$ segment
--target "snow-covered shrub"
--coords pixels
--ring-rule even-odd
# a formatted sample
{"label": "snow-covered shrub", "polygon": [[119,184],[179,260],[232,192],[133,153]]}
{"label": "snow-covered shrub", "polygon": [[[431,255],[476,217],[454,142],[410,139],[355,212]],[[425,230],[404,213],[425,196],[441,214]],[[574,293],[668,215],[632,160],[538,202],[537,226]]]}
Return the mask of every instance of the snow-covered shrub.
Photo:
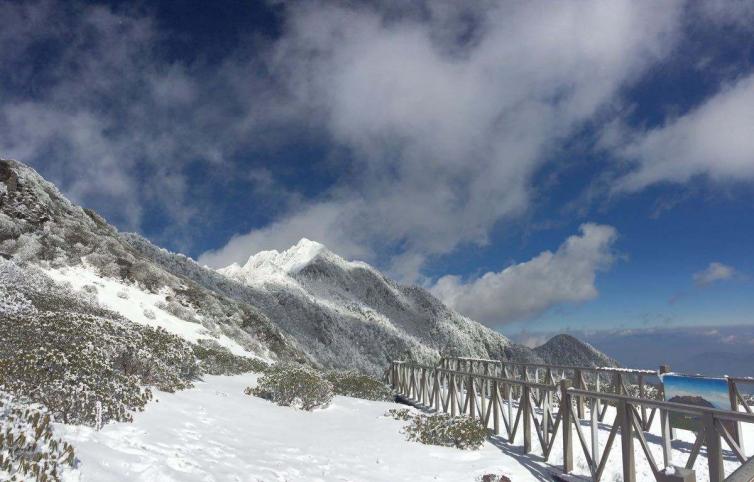
{"label": "snow-covered shrub", "polygon": [[511,482],[510,478],[504,475],[501,475],[488,473],[483,475],[476,479],[479,482]]}
{"label": "snow-covered shrub", "polygon": [[168,296],[165,302],[159,302],[155,305],[160,309],[172,315],[185,321],[196,323],[200,324],[200,320],[196,318],[194,310],[191,308],[183,305],[173,297]]}
{"label": "snow-covered shrub", "polygon": [[378,401],[386,401],[393,400],[394,396],[392,390],[387,387],[384,383],[377,379],[356,371],[332,371],[327,374],[326,378],[333,384],[335,393],[339,395]]}
{"label": "snow-covered shrub", "polygon": [[476,450],[483,444],[487,435],[487,429],[483,427],[479,421],[463,416],[453,416],[446,414],[425,415],[421,414],[414,417],[405,429],[406,436],[408,440],[430,445],[436,445]]}
{"label": "snow-covered shrub", "polygon": [[191,381],[199,377],[201,371],[190,345],[185,341],[161,328],[155,329],[133,324],[134,332],[125,339],[114,362],[115,367],[126,374],[138,376],[141,383],[152,386],[164,391],[171,392],[191,387]]}
{"label": "snow-covered shrub", "polygon": [[0,240],[12,239],[19,236],[20,232],[14,221],[11,218],[4,214],[0,212]]}
{"label": "snow-covered shrub", "polygon": [[405,408],[399,409],[389,409],[385,414],[385,416],[388,416],[397,420],[405,421],[412,420],[413,416],[410,410]]}
{"label": "snow-covered shrub", "polygon": [[73,465],[75,458],[74,448],[66,442],[54,438],[50,415],[40,406],[19,401],[6,392],[0,391],[0,480],[19,481],[60,481],[61,468]]}
{"label": "snow-covered shrub", "polygon": [[310,367],[304,365],[283,363],[272,366],[258,381],[258,385],[253,388],[249,387],[244,391],[248,395],[252,395],[272,401],[283,406],[292,406],[306,410],[311,410],[315,408],[324,408],[329,404],[334,395],[332,383],[325,379],[322,374]]}
{"label": "snow-covered shrub", "polygon": [[50,410],[55,419],[66,423],[93,424],[95,420],[95,408],[97,401],[101,402],[106,420],[131,421],[131,411],[141,409],[151,397],[149,390],[142,388],[138,375],[124,373],[114,367],[113,345],[102,334],[101,325],[109,322],[94,317],[76,316],[63,316],[52,313],[44,313],[37,316],[28,318],[14,318],[0,325],[0,385],[4,385],[8,391],[43,404]]}
{"label": "snow-covered shrub", "polygon": [[203,372],[212,375],[233,375],[250,372],[264,372],[269,368],[268,364],[260,360],[236,355],[230,352],[229,350],[210,340],[199,340],[199,344],[193,346],[193,351],[198,361]]}

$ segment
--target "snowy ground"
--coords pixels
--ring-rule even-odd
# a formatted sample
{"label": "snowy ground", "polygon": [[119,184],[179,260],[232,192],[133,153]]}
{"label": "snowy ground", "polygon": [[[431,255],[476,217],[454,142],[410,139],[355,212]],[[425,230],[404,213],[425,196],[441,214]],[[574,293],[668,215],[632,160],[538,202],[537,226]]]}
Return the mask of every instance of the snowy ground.
{"label": "snowy ground", "polygon": [[[336,397],[329,409],[303,412],[244,395],[243,389],[257,380],[255,374],[232,377],[209,377],[193,389],[171,394],[160,393],[143,414],[137,414],[134,423],[110,423],[100,433],[88,428],[59,425],[56,430],[75,445],[81,462],[78,470],[65,474],[68,481],[394,481],[474,481],[486,473],[506,474],[513,481],[548,480],[562,460],[561,446],[557,442],[549,464],[543,461],[536,438],[533,434],[534,453],[523,456],[520,445],[512,447],[497,437],[477,451],[466,451],[407,442],[400,431],[404,423],[382,415],[397,404]],[[621,481],[620,441],[618,437],[613,447],[603,481]],[[674,458],[677,464],[684,464],[693,441],[692,433],[678,431],[681,440],[674,442]],[[637,440],[635,444],[638,480],[654,480]],[[588,469],[574,432],[575,474],[588,475]],[[708,480],[704,450],[695,464],[698,481]],[[646,436],[659,463],[662,459],[659,439],[650,434]],[[750,453],[754,445],[754,431],[747,427],[747,449]],[[726,451],[726,475],[738,465]],[[601,424],[600,444],[605,444],[610,426]]]}
{"label": "snowy ground", "polygon": [[451,448],[427,446],[405,440],[399,432],[404,423],[382,415],[397,404],[367,401],[337,396],[329,408],[312,412],[303,412],[244,395],[242,390],[256,380],[254,374],[231,377],[208,377],[194,388],[173,394],[158,394],[159,402],[151,403],[145,412],[135,416],[135,423],[110,423],[100,433],[84,427],[57,426],[56,431],[74,444],[81,462],[78,471],[67,473],[67,480],[96,481],[394,481],[470,481],[487,472],[505,473],[514,481],[543,480],[546,474],[544,469],[527,457],[505,454],[488,442],[480,451],[463,451]]}

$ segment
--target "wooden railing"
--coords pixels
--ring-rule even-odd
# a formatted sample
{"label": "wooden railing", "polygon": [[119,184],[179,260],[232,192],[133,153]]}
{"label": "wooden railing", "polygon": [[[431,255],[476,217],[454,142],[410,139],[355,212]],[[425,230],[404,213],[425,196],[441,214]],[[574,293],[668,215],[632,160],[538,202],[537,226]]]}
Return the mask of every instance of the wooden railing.
{"label": "wooden railing", "polygon": [[[579,389],[633,396],[642,399],[654,399],[659,400],[663,398],[662,387],[658,371],[639,369],[629,369],[609,367],[583,367],[568,365],[554,365],[456,357],[442,357],[439,364],[440,367],[475,373],[491,374],[505,378],[536,382],[556,386],[561,380],[570,380],[573,388]],[[650,428],[656,412],[642,405],[640,409],[642,428]],[[576,408],[579,418],[584,418],[585,408],[584,399],[580,397],[576,400]],[[607,403],[603,399],[597,420],[602,423],[607,409]],[[670,372],[669,366],[662,366],[660,372]],[[541,407],[541,400],[537,400],[537,405]]]}
{"label": "wooden railing", "polygon": [[[387,373],[387,379],[398,395],[426,408],[455,415],[466,415],[478,420],[496,436],[502,434],[509,444],[515,444],[518,434],[522,432],[523,452],[529,454],[538,443],[545,461],[549,459],[560,438],[563,458],[562,470],[567,474],[573,470],[574,451],[573,432],[577,434],[577,449],[583,454],[591,480],[601,481],[613,445],[620,435],[623,481],[634,482],[636,477],[634,439],[638,441],[656,481],[695,481],[693,466],[705,446],[710,482],[754,480],[754,462],[746,456],[731,429],[742,423],[754,423],[754,414],[695,406],[573,387],[573,380],[563,379],[556,381],[551,374],[548,383],[509,377],[500,362],[477,360],[463,367],[447,358],[437,367],[394,361]],[[674,465],[669,417],[673,413],[692,415],[699,420],[695,441],[684,464]],[[659,413],[660,434],[652,436],[661,441],[662,463],[656,461],[645,436],[651,431],[655,413]],[[599,444],[600,422],[605,418],[608,407],[615,407],[615,414],[604,448]],[[726,479],[724,474],[723,441],[729,448],[728,454],[743,464]],[[588,419],[578,412],[580,405],[589,411]]]}

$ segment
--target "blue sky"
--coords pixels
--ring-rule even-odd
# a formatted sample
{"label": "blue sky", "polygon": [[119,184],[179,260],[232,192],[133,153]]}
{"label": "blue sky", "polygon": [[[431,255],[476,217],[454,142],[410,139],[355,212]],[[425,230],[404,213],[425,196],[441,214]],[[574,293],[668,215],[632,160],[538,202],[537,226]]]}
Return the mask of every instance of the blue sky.
{"label": "blue sky", "polygon": [[571,2],[567,3],[423,2],[104,2],[4,1],[0,8],[6,26],[0,34],[0,155],[28,162],[77,202],[101,212],[121,230],[138,231],[160,245],[216,267],[241,262],[260,249],[285,249],[303,236],[321,241],[342,256],[366,260],[402,281],[423,285],[461,312],[518,338],[554,331],[754,324],[752,240],[754,235],[754,12],[751,2]]}

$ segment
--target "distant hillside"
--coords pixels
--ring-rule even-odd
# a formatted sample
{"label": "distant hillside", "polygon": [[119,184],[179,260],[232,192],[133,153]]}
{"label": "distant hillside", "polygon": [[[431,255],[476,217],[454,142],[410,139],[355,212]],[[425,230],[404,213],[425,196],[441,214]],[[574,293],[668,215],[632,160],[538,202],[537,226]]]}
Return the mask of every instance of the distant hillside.
{"label": "distant hillside", "polygon": [[588,367],[616,367],[620,366],[618,362],[595,348],[591,345],[567,334],[561,334],[553,337],[547,342],[533,350],[545,363],[563,365],[568,365]]}

